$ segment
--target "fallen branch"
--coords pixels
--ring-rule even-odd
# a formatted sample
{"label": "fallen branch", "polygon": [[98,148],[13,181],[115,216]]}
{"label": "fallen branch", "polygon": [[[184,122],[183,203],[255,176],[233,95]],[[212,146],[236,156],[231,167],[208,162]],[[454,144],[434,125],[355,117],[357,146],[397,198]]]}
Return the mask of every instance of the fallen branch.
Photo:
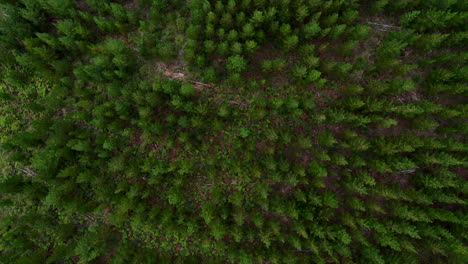
{"label": "fallen branch", "polygon": [[[201,82],[196,80],[191,79],[187,78],[191,75],[182,72],[168,68],[165,64],[161,62],[157,62],[156,64],[158,69],[161,71],[163,75],[169,78],[192,83],[194,88],[200,91],[205,87],[210,88],[214,88],[215,86],[211,84]],[[242,106],[247,106],[248,104],[232,100],[228,102],[230,104]]]}
{"label": "fallen branch", "polygon": [[403,170],[398,172],[398,173],[403,174],[408,174],[413,173],[417,170],[415,169],[409,169],[407,170]]}
{"label": "fallen branch", "polygon": [[25,176],[32,177],[33,177],[37,175],[37,173],[30,169],[26,168],[22,168],[21,171],[27,175]]}
{"label": "fallen branch", "polygon": [[196,81],[192,80],[189,81],[195,84],[207,87],[214,87],[212,85]]}
{"label": "fallen branch", "polygon": [[395,28],[400,29],[404,29],[401,27],[391,25],[383,24],[372,22],[367,22],[367,24],[376,25],[384,27]]}

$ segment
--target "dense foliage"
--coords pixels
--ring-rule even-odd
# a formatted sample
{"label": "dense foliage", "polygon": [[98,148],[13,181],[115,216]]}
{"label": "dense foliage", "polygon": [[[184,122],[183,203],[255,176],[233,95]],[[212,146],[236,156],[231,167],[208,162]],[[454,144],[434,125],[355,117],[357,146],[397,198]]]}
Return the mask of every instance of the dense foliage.
{"label": "dense foliage", "polygon": [[468,1],[458,0],[83,0],[0,0],[0,208],[0,263],[362,263],[464,263],[468,262],[466,198],[468,111],[466,102],[468,73],[466,62]]}

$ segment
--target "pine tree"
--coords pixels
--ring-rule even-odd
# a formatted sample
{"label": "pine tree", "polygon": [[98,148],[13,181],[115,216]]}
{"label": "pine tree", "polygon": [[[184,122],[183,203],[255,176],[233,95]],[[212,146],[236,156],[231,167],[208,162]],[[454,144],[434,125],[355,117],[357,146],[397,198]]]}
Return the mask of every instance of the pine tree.
{"label": "pine tree", "polygon": [[321,133],[320,133],[318,137],[318,139],[319,143],[329,147],[334,145],[338,141],[334,138],[333,134],[329,131],[325,131]]}
{"label": "pine tree", "polygon": [[449,34],[432,34],[428,35],[423,35],[416,44],[417,47],[422,50],[427,52],[428,51],[438,47],[442,44],[443,41],[449,37]]}
{"label": "pine tree", "polygon": [[242,28],[242,32],[241,34],[242,38],[246,39],[250,39],[254,36],[255,30],[253,25],[249,23],[246,23]]}
{"label": "pine tree", "polygon": [[283,41],[283,46],[286,51],[290,51],[294,49],[297,45],[299,41],[299,40],[298,36],[294,35],[286,37]]}
{"label": "pine tree", "polygon": [[332,40],[335,40],[342,35],[345,31],[347,27],[345,24],[340,24],[336,26],[332,27],[328,35]]}
{"label": "pine tree", "polygon": [[239,73],[245,71],[247,67],[247,64],[245,60],[242,56],[237,55],[235,56],[229,57],[227,63],[226,67],[228,71],[235,73]]}
{"label": "pine tree", "polygon": [[248,40],[247,42],[246,40],[245,46],[244,44],[246,52],[250,54],[254,53],[257,48],[257,42],[256,42],[252,40]]}
{"label": "pine tree", "polygon": [[308,39],[310,39],[314,37],[319,33],[321,29],[318,23],[313,21],[311,22],[310,22],[303,26],[305,27],[303,29],[304,33],[304,37]]}

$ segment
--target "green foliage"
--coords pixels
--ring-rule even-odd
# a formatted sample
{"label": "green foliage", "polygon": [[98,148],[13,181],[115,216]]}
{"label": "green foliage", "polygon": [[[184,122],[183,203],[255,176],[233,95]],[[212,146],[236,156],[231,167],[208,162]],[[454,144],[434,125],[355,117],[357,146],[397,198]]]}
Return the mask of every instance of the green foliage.
{"label": "green foliage", "polygon": [[247,62],[245,60],[242,56],[237,55],[235,56],[229,57],[227,62],[226,67],[229,72],[238,73],[239,73],[246,70],[247,66]]}
{"label": "green foliage", "polygon": [[192,85],[188,84],[184,84],[180,86],[180,93],[184,96],[185,96],[189,97],[194,95],[195,94],[195,90]]}
{"label": "green foliage", "polygon": [[296,47],[299,42],[299,40],[298,36],[294,35],[290,36],[288,36],[283,42],[284,49],[287,51],[291,51],[292,50]]}
{"label": "green foliage", "polygon": [[184,1],[150,0],[128,1],[6,0],[0,4],[0,201],[0,263],[466,263],[465,211],[466,185],[463,177],[466,170],[466,92],[466,3],[457,0],[331,1],[201,0]]}
{"label": "green foliage", "polygon": [[303,29],[304,33],[304,37],[308,39],[310,39],[316,36],[317,36],[321,29],[319,24],[316,22],[312,21],[303,26],[305,27]]}

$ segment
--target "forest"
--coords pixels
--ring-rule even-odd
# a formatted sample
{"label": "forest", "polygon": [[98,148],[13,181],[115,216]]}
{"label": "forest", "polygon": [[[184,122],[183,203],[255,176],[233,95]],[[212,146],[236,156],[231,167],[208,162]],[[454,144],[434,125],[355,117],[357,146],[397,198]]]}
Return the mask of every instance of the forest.
{"label": "forest", "polygon": [[468,183],[468,64],[468,1],[462,0],[0,0],[0,264],[150,264],[154,263],[245,264],[387,264],[468,264]]}

